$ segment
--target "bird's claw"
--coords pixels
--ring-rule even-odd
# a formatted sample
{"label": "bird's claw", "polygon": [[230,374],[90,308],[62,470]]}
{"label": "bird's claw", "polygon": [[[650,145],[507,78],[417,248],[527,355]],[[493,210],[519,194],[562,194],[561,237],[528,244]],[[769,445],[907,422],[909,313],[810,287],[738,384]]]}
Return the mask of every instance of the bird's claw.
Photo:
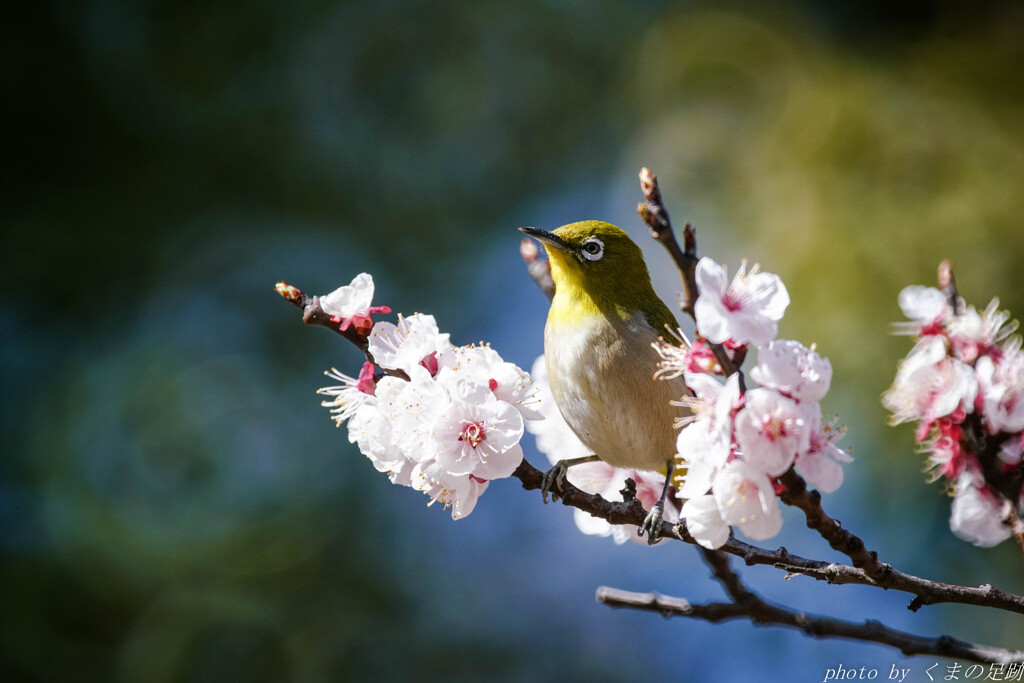
{"label": "bird's claw", "polygon": [[664,505],[662,501],[658,501],[652,507],[641,526],[638,529],[638,536],[644,536],[646,531],[649,545],[654,545],[660,540],[662,516],[663,516]]}
{"label": "bird's claw", "polygon": [[548,503],[548,495],[551,494],[553,500],[557,500],[560,496],[554,489],[563,487],[566,482],[566,475],[569,465],[566,460],[559,460],[548,470],[543,474],[541,484],[542,499],[545,504]]}

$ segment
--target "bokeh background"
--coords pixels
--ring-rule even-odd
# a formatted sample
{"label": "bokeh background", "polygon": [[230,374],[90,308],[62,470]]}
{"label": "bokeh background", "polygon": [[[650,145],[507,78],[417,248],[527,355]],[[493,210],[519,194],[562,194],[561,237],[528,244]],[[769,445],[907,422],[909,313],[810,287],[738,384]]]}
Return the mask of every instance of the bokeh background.
{"label": "bokeh background", "polygon": [[[0,680],[112,681],[533,680],[821,680],[827,667],[911,668],[916,681],[936,659],[906,659],[888,649],[738,623],[715,625],[609,610],[592,599],[599,584],[711,600],[721,594],[691,548],[669,543],[653,549],[579,535],[568,510],[506,481],[494,483],[470,518],[456,522],[414,490],[393,488],[336,430],[314,392],[330,366],[354,373],[360,356],[327,331],[305,327],[272,287],[281,278],[312,292],[327,292],[364,270],[375,274],[379,301],[405,312],[431,312],[459,344],[485,339],[524,368],[541,352],[546,301],[525,274],[517,252],[520,224],[550,228],[585,217],[614,221],[643,241],[660,293],[671,302],[678,279],[634,214],[640,165],[657,171],[675,223],[695,222],[702,252],[735,267],[744,256],[783,276],[794,299],[781,335],[816,343],[837,370],[825,412],[842,414],[856,461],[826,507],[892,564],[938,580],[1024,591],[1021,556],[1011,543],[983,551],[954,539],[948,529],[949,499],[924,479],[909,428],[889,429],[879,399],[910,342],[887,334],[903,285],[932,282],[938,261],[953,258],[963,295],[980,308],[997,294],[1011,311],[1024,312],[1024,12],[1017,2],[699,3],[527,0],[515,3],[180,0],[72,0],[23,3],[0,26],[5,104],[0,368],[3,444],[0,466]],[[757,567],[745,574],[763,594],[796,607],[1013,647],[1024,644],[1021,619],[967,607],[939,606],[909,613],[906,595],[820,584]],[[839,559],[789,511],[778,543],[809,556]],[[527,458],[543,464],[527,436]]]}

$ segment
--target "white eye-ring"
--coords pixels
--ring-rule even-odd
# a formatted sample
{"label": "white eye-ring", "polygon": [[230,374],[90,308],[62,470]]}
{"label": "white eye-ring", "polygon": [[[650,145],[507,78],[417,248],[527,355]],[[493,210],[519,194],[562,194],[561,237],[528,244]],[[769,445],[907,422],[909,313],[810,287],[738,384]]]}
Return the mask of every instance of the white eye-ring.
{"label": "white eye-ring", "polygon": [[603,257],[604,249],[604,245],[602,241],[596,238],[591,238],[582,243],[581,252],[584,258],[591,261],[595,261],[599,260]]}

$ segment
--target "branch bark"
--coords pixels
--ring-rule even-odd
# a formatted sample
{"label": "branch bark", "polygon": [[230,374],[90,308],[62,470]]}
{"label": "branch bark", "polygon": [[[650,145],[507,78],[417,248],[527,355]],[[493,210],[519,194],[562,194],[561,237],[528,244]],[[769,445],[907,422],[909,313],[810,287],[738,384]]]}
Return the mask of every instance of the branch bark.
{"label": "branch bark", "polygon": [[[803,575],[832,584],[856,584],[900,591],[916,596],[907,607],[914,611],[925,605],[944,603],[954,603],[994,608],[1024,615],[1024,596],[1009,593],[988,585],[972,587],[941,583],[902,572],[885,565],[889,569],[879,578],[875,579],[861,568],[805,558],[791,554],[784,548],[772,551],[731,538],[718,550],[742,558],[747,566],[768,565],[785,571],[790,575]],[[643,523],[646,513],[641,503],[627,493],[626,500],[619,502],[608,501],[597,494],[585,493],[566,481],[552,488],[564,505],[578,509],[613,524],[626,524],[638,526]],[[512,476],[518,478],[526,490],[539,490],[543,473],[524,459]],[[662,522],[661,537],[696,545],[696,541],[681,523],[674,525]]]}
{"label": "branch bark", "polygon": [[932,638],[911,634],[888,627],[873,619],[858,623],[805,613],[768,603],[749,591],[743,600],[725,603],[692,604],[685,599],[652,593],[636,593],[603,586],[597,589],[596,601],[609,606],[656,612],[666,617],[677,616],[700,619],[713,623],[736,619],[747,619],[756,624],[785,626],[801,630],[807,635],[818,638],[841,638],[882,644],[899,650],[907,656],[928,654],[973,662],[1007,664],[1024,660],[1024,651],[1014,651],[966,642],[945,635]]}

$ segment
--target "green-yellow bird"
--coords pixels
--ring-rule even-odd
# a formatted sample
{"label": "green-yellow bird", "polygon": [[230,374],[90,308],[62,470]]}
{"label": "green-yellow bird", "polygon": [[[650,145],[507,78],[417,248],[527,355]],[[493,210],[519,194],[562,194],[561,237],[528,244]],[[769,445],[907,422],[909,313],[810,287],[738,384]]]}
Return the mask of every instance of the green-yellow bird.
{"label": "green-yellow bird", "polygon": [[[531,228],[519,228],[545,245],[555,288],[545,330],[545,352],[547,376],[557,406],[570,427],[595,456],[559,462],[545,477],[544,494],[569,466],[597,458],[618,467],[665,472],[671,470],[676,447],[675,419],[686,413],[672,403],[687,393],[682,377],[669,380],[653,380],[659,357],[652,344],[678,325],[672,313],[654,292],[641,250],[622,229],[601,221],[585,221],[566,225],[552,232]],[[638,533],[648,532],[649,542],[657,540],[662,508],[659,502]]]}

